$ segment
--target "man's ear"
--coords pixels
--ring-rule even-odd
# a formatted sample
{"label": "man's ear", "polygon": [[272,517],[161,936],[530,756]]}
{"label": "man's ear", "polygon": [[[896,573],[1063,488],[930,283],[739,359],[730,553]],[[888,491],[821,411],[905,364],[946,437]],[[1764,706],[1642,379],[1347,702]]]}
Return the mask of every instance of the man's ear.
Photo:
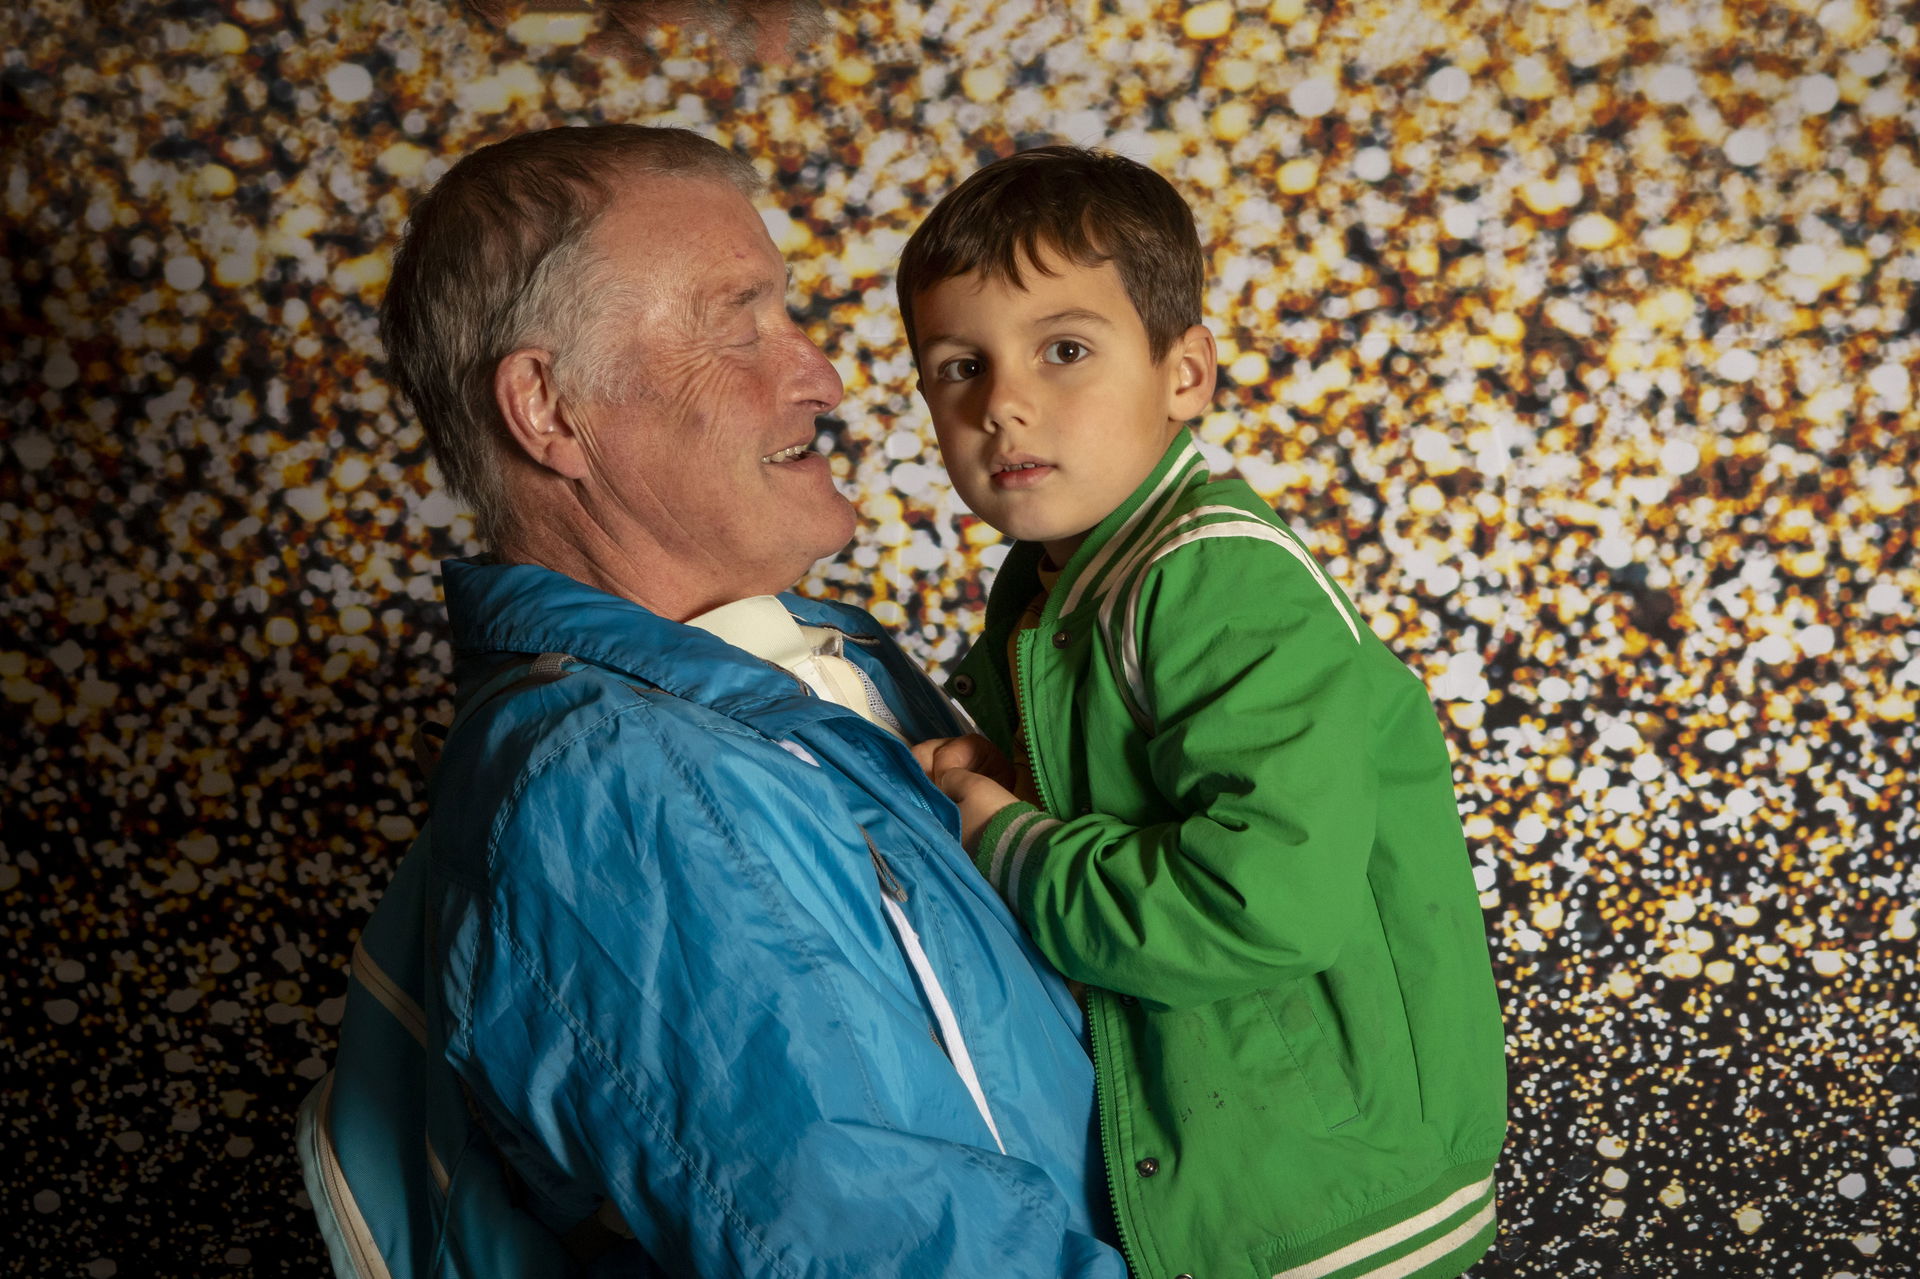
{"label": "man's ear", "polygon": [[1217,380],[1218,360],[1216,345],[1212,334],[1206,326],[1197,324],[1190,327],[1176,339],[1169,353],[1170,417],[1177,421],[1187,421],[1205,411],[1212,402]]}
{"label": "man's ear", "polygon": [[494,399],[513,443],[534,463],[569,479],[583,479],[588,473],[586,452],[570,407],[562,401],[556,384],[552,354],[544,349],[527,348],[512,352],[497,364],[494,380]]}

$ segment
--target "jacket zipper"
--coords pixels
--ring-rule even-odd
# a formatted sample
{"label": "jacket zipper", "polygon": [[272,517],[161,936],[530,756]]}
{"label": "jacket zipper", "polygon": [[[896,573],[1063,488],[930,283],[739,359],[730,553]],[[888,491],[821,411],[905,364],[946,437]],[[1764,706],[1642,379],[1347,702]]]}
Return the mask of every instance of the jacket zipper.
{"label": "jacket zipper", "polygon": [[932,963],[902,907],[908,895],[867,831],[861,827],[883,894],[882,904],[898,946],[936,1023],[929,1029],[966,1089],[1001,1155],[1007,1152],[959,1024],[958,1013],[945,993]]}
{"label": "jacket zipper", "polygon": [[1130,1275],[1142,1274],[1133,1248],[1121,1197],[1122,1180],[1119,1166],[1114,1157],[1116,1138],[1112,1122],[1117,1100],[1107,1095],[1111,1072],[1104,1068],[1102,1058],[1104,1043],[1095,1012],[1096,1002],[1102,997],[1089,987],[1086,1014],[1090,1053],[1095,1075],[1095,1093],[1102,1157],[1109,1193],[1109,1207],[1113,1216],[1115,1232]]}
{"label": "jacket zipper", "polygon": [[[1100,997],[1094,988],[1088,986],[1083,1016],[1088,1030],[1089,1054],[1094,1074],[1098,1128],[1115,1232],[1130,1276],[1143,1273],[1138,1266],[1122,1207],[1120,1171],[1114,1157],[1114,1110],[1119,1102],[1108,1094],[1111,1072],[1102,1061],[1104,1043],[1095,1011]],[[1058,817],[1040,767],[1034,734],[1029,731],[1023,709],[1032,706],[1031,690],[1024,678],[1029,644],[1038,642],[1039,627],[1016,635],[1012,674],[1014,706],[1013,731],[1024,738],[1029,771],[1043,810]]]}

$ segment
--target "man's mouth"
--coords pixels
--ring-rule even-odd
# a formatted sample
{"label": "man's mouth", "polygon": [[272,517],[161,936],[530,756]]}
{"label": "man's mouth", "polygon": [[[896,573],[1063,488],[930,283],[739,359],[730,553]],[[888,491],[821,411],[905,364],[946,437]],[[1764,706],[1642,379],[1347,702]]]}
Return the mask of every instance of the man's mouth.
{"label": "man's mouth", "polygon": [[998,463],[993,464],[994,473],[999,474],[1033,469],[1047,465],[1046,463],[1028,461],[1020,462]]}
{"label": "man's mouth", "polygon": [[774,464],[795,461],[812,454],[813,450],[811,442],[803,442],[764,457],[760,459],[763,463]]}

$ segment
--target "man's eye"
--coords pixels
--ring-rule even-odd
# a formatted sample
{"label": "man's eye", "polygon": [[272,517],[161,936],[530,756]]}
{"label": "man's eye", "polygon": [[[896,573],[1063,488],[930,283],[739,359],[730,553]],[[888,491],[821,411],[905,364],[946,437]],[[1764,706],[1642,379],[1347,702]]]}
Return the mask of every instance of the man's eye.
{"label": "man's eye", "polygon": [[978,375],[981,369],[980,362],[976,357],[955,357],[940,364],[936,370],[936,379],[943,382],[959,382],[968,380]]}
{"label": "man's eye", "polygon": [[1089,352],[1083,344],[1075,340],[1063,339],[1048,344],[1043,353],[1044,361],[1053,364],[1071,364],[1084,359]]}

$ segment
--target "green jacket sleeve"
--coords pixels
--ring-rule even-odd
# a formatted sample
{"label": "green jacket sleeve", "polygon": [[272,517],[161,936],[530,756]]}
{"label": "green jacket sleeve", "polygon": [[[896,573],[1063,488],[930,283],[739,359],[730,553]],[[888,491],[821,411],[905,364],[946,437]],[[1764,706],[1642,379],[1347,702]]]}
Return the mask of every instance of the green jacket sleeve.
{"label": "green jacket sleeve", "polygon": [[977,862],[1025,923],[1038,946],[1064,975],[1162,1006],[1191,1007],[1327,969],[1366,908],[1377,782],[1369,732],[1379,660],[1391,661],[1316,570],[1271,541],[1235,537],[1196,542],[1155,563],[1143,580],[1137,609],[1139,690],[1154,725],[1147,752],[1152,785],[1179,819],[1138,827],[1098,813],[1061,820],[1022,803],[1001,811],[982,833]]}

